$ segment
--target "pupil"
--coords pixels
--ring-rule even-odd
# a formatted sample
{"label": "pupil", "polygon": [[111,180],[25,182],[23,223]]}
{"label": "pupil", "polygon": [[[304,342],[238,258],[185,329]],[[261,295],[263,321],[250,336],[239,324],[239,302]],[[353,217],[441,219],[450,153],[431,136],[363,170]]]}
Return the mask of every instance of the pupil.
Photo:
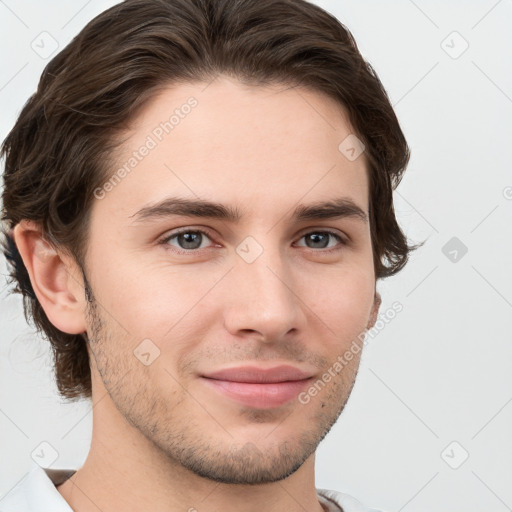
{"label": "pupil", "polygon": [[[311,233],[310,238],[313,239],[313,243],[319,242],[318,241],[318,239],[323,237],[325,243],[327,240],[327,234],[323,233],[319,233],[321,234],[312,234]],[[326,243],[322,244],[321,243],[321,248],[325,248],[326,247]]]}
{"label": "pupil", "polygon": [[[200,245],[196,247],[194,244],[197,244],[197,240],[199,239],[199,233],[193,232],[190,232],[186,233],[180,234],[180,242],[183,242],[184,247],[182,248],[189,249],[193,249],[199,247]],[[189,245],[192,244],[192,246]]]}

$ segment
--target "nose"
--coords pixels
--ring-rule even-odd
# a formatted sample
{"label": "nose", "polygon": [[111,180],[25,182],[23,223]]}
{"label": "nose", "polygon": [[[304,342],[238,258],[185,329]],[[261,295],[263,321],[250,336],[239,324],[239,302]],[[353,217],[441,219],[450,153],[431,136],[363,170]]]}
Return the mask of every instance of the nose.
{"label": "nose", "polygon": [[235,266],[228,277],[229,299],[224,305],[223,311],[225,326],[230,333],[236,336],[255,334],[259,336],[263,342],[278,342],[294,331],[300,332],[305,321],[304,304],[297,292],[297,280],[293,271],[280,254],[278,249],[272,250],[266,248],[258,258],[250,263],[236,255]]}

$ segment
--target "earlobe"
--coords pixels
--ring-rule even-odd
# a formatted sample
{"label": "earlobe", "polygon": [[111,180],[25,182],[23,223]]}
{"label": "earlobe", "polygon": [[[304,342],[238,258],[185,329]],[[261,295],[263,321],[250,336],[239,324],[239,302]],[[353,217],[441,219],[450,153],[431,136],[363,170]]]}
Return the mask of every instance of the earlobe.
{"label": "earlobe", "polygon": [[380,307],[382,301],[379,293],[375,291],[374,301],[371,312],[369,320],[367,325],[367,329],[371,329],[375,324],[377,320]]}
{"label": "earlobe", "polygon": [[33,290],[37,298],[51,323],[60,330],[69,334],[78,334],[86,331],[85,314],[85,301],[83,285],[80,273],[76,271],[77,267],[70,257],[66,257],[58,251],[44,239],[41,229],[34,221],[23,220],[15,226],[12,234],[13,238],[29,275]]}

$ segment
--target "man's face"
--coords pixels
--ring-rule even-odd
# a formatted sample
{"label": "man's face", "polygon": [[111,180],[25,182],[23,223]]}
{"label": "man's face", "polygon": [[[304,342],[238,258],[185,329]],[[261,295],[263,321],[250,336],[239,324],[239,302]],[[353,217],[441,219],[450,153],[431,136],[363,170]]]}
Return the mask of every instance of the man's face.
{"label": "man's face", "polygon": [[[255,483],[280,480],[297,470],[312,453],[339,416],[351,392],[359,363],[360,351],[333,376],[333,364],[356,342],[375,312],[375,282],[369,224],[356,209],[368,215],[368,181],[364,154],[351,162],[337,147],[352,131],[342,109],[331,99],[304,89],[249,87],[222,77],[209,85],[202,83],[174,86],[153,99],[137,118],[117,157],[119,169],[138,151],[137,164],[106,193],[98,193],[92,211],[86,269],[94,300],[88,316],[89,347],[93,364],[93,393],[98,397],[106,391],[122,417],[166,457],[203,476],[224,482]],[[212,216],[171,214],[168,205],[152,212],[146,209],[171,197],[219,203],[241,214],[238,220]],[[341,199],[354,204],[338,217],[296,218],[296,207]],[[198,103],[184,109],[169,134],[157,128],[193,96]],[[280,369],[265,375],[260,371],[285,365],[300,370],[301,376]],[[219,372],[250,366],[254,371]],[[331,369],[331,379],[321,377]],[[307,392],[318,381],[315,392]]]}

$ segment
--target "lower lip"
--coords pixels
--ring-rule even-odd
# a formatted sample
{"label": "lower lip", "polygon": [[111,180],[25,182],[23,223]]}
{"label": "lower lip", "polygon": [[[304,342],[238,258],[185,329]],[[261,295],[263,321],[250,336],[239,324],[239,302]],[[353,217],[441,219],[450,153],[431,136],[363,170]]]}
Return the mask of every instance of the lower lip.
{"label": "lower lip", "polygon": [[289,402],[298,396],[301,391],[307,386],[311,379],[307,379],[298,381],[291,381],[272,383],[250,383],[227,381],[207,378],[203,378],[204,382],[211,387],[222,394],[244,405],[255,408],[262,409],[269,409],[281,406]]}

